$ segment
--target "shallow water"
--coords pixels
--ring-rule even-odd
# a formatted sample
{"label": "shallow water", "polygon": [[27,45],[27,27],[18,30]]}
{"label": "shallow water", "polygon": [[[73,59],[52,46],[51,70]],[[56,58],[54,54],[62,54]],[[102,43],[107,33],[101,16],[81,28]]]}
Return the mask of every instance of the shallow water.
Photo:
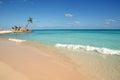
{"label": "shallow water", "polygon": [[82,49],[80,48],[84,49],[89,52],[90,51],[95,51],[102,54],[115,54],[119,55],[120,53],[120,30],[97,30],[93,29],[87,30],[75,29],[71,29],[69,30],[65,29],[63,30],[33,30],[33,32],[31,33],[18,33],[4,34],[0,35],[1,36],[6,36],[10,38],[15,38],[29,40],[33,41],[42,42],[47,44],[54,45],[56,47],[56,45],[61,44],[58,46],[57,47],[62,47],[74,49]]}
{"label": "shallow water", "polygon": [[83,72],[88,79],[89,80],[119,80],[120,78],[120,56],[116,55],[107,55],[99,54],[93,51],[89,52],[87,52],[84,50],[77,50],[79,51],[70,50],[70,49],[66,51],[66,49],[62,48],[57,48],[58,50],[62,52],[67,56],[69,56],[75,63],[76,61],[76,65],[77,63],[79,67],[78,70],[78,71]]}

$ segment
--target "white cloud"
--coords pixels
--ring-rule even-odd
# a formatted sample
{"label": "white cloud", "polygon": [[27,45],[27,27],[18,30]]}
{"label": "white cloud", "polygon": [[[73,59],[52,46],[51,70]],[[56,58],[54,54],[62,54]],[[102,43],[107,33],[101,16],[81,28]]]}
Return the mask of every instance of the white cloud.
{"label": "white cloud", "polygon": [[111,22],[115,22],[117,20],[110,19],[109,21]]}
{"label": "white cloud", "polygon": [[108,25],[111,23],[106,21],[105,24]]}
{"label": "white cloud", "polygon": [[107,19],[107,21],[111,22],[115,22],[117,20],[111,19]]}
{"label": "white cloud", "polygon": [[79,26],[80,25],[80,21],[75,21],[67,23],[68,25],[72,25]]}
{"label": "white cloud", "polygon": [[69,13],[65,14],[63,14],[67,17],[73,17],[73,15]]}
{"label": "white cloud", "polygon": [[80,24],[80,21],[75,21],[74,23],[78,25]]}
{"label": "white cloud", "polygon": [[120,23],[120,18],[116,19],[106,19],[104,23],[105,23],[105,25],[118,24]]}
{"label": "white cloud", "polygon": [[107,19],[106,21],[105,19],[105,24],[109,25],[110,24],[118,21],[119,20],[111,19]]}

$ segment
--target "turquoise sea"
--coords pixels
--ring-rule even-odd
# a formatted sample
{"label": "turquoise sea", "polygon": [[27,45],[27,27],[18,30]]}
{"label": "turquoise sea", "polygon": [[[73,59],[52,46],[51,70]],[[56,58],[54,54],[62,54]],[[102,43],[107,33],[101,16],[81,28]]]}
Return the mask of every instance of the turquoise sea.
{"label": "turquoise sea", "polygon": [[97,29],[55,29],[51,30],[53,29],[50,29],[46,30],[33,30],[33,32],[31,33],[23,33],[7,34],[3,34],[3,36],[6,36],[12,38],[16,38],[20,39],[31,40],[39,42],[48,43],[46,44],[54,45],[56,47],[60,47],[74,49],[74,50],[83,49],[87,51],[95,51],[102,54],[115,54],[120,55],[120,30],[115,29],[111,30]]}
{"label": "turquoise sea", "polygon": [[57,49],[62,52],[64,52],[64,54],[68,56],[75,62],[79,65],[79,69],[77,70],[87,75],[88,79],[89,80],[120,80],[120,30],[118,29],[104,30],[106,29],[48,29],[46,30],[33,30],[33,32],[29,33],[18,33],[4,34],[0,34],[0,37],[4,36],[5,37],[11,38],[20,39],[33,42],[37,42],[38,44],[43,43],[51,46],[56,49]]}

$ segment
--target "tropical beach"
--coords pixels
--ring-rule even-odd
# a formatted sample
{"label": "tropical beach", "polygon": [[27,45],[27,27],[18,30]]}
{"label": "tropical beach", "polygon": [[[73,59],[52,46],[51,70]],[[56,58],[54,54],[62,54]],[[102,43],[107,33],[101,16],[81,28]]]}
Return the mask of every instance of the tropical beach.
{"label": "tropical beach", "polygon": [[[70,80],[74,79],[78,80],[82,79],[83,80],[100,80],[104,79],[115,80],[119,80],[120,76],[119,77],[120,70],[119,65],[120,57],[119,59],[120,52],[119,48],[120,48],[119,44],[116,40],[117,46],[116,44],[112,42],[111,38],[113,39],[117,39],[119,41],[117,36],[119,36],[119,30],[103,30],[101,31],[104,31],[104,34],[100,34],[101,30],[54,30],[34,30],[30,33],[17,33],[1,34],[0,37],[0,48],[1,54],[0,52],[1,66],[1,70],[3,70],[3,72],[1,72],[1,75],[3,80],[8,80],[5,78],[8,78],[12,80],[14,80],[18,77],[20,79],[28,79],[32,80],[36,79],[37,80],[41,79],[46,80],[51,79],[51,80],[55,79],[59,80]],[[104,41],[100,41],[95,45],[99,47],[86,46],[84,45],[88,40],[89,44],[87,43],[89,45],[94,42],[89,43],[89,39],[93,37],[93,35],[99,35]],[[112,31],[111,36],[113,36],[106,39],[106,46],[105,45],[105,40],[106,36],[103,37],[103,35],[107,34]],[[88,35],[89,33],[89,38],[84,42],[86,39],[85,35]],[[83,37],[84,36],[83,40],[84,41],[80,41],[79,37]],[[106,47],[109,46],[107,47],[109,48],[100,48],[100,45]],[[75,39],[71,40],[70,40],[73,34],[74,38]],[[8,74],[9,73],[14,73],[10,76],[7,76]],[[99,39],[94,37],[93,39],[97,41]],[[107,44],[109,38],[111,44]],[[98,44],[104,42],[104,45]],[[56,38],[55,36],[59,36],[59,39],[58,37]],[[61,37],[65,39],[63,41]],[[77,40],[77,43],[73,42]],[[81,43],[82,42],[83,45],[80,45]],[[61,34],[61,33],[65,35],[61,35]],[[74,36],[76,33],[76,37]],[[81,36],[79,35],[82,34]],[[95,42],[94,45],[96,44]]]}
{"label": "tropical beach", "polygon": [[[42,49],[40,48],[39,50],[33,47],[22,45],[18,43],[18,44],[15,43],[7,40],[5,39],[0,39],[0,79],[5,80],[42,80],[40,79],[45,80],[72,80],[73,78],[77,80],[79,80],[83,78],[83,75],[77,71],[77,66],[74,65],[70,60],[63,56],[56,53],[57,52],[53,50],[49,51],[51,50],[45,48],[46,49]],[[43,50],[47,49],[46,50],[46,51]],[[43,48],[45,47],[41,47]],[[53,53],[55,54],[52,54]]]}
{"label": "tropical beach", "polygon": [[0,80],[120,80],[120,0],[0,0]]}

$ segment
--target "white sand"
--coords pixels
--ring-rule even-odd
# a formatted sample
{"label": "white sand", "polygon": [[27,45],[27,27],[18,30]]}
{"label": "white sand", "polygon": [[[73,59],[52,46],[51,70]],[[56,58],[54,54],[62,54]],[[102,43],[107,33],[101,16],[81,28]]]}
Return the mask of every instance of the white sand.
{"label": "white sand", "polygon": [[13,32],[10,30],[2,30],[1,32],[0,30],[0,34],[11,33]]}
{"label": "white sand", "polygon": [[17,44],[8,40],[0,39],[0,80],[82,80],[86,78],[81,73],[77,71],[77,65],[73,64],[70,59],[64,56],[59,54],[59,52],[45,48],[42,48],[38,49],[31,46],[25,46],[20,44]]}

